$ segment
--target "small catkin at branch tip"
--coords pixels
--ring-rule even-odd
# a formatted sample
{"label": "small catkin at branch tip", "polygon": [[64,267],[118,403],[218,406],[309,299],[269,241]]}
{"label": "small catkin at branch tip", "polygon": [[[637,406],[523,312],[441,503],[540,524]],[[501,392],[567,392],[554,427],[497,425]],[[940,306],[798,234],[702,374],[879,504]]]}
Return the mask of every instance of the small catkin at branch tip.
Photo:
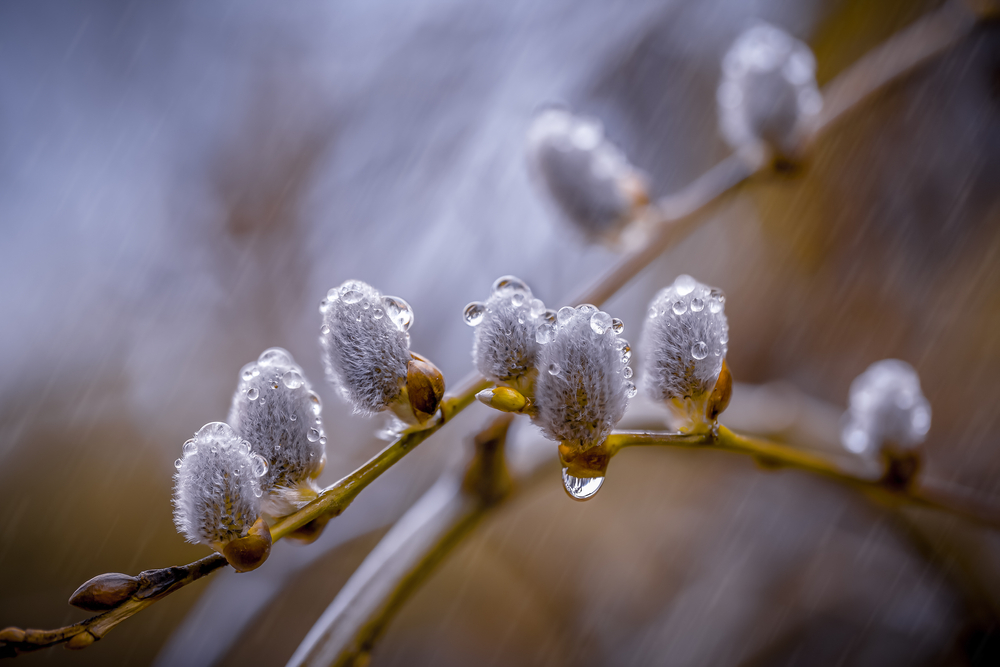
{"label": "small catkin at branch tip", "polygon": [[567,219],[591,241],[613,239],[624,226],[636,216],[649,201],[647,178],[631,164],[620,150],[605,138],[603,126],[595,119],[576,116],[560,108],[548,108],[537,115],[528,131],[528,155],[533,168]]}
{"label": "small catkin at branch tip", "polygon": [[315,480],[323,470],[326,460],[325,446],[327,441],[321,417],[322,404],[301,369],[286,350],[271,347],[241,370],[238,386],[234,395],[228,421],[237,435],[250,443],[254,452],[262,456],[269,466],[259,482],[265,494],[262,500],[262,511],[270,517],[280,517],[295,511],[315,498],[319,491]]}
{"label": "small catkin at branch tip", "polygon": [[723,75],[717,91],[717,99],[721,134],[734,149],[746,149],[762,142],[781,154],[792,157],[800,136],[817,117],[822,107],[822,98],[815,80],[816,61],[808,46],[776,27],[759,21],[740,35],[727,52],[722,63]]}
{"label": "small catkin at branch tip", "polygon": [[[240,438],[227,423],[213,422],[203,427],[183,446],[183,457],[175,462],[174,519],[176,527],[190,542],[208,545],[225,556],[237,570],[246,571],[262,564],[270,550],[270,534],[261,517],[261,478],[267,471],[267,462],[259,455],[252,453],[250,443]],[[227,550],[239,556],[234,562]]]}
{"label": "small catkin at branch tip", "polygon": [[732,380],[724,363],[728,347],[728,323],[724,312],[725,296],[721,290],[707,286],[686,275],[681,275],[669,286],[660,291],[650,304],[643,332],[642,347],[644,356],[642,364],[644,389],[652,400],[666,402],[672,413],[675,427],[684,432],[699,432],[709,429],[727,402]]}
{"label": "small catkin at branch tip", "polygon": [[535,388],[536,423],[550,439],[582,450],[600,445],[624,414],[629,400],[637,392],[631,380],[632,370],[628,364],[631,357],[631,349],[627,341],[619,337],[625,325],[592,305],[584,304],[575,308],[565,307],[559,310],[553,338],[542,346],[538,359],[539,373]]}
{"label": "small catkin at branch tip", "polygon": [[850,388],[849,407],[844,415],[841,437],[844,447],[853,453],[876,457],[888,448],[896,453],[912,452],[924,441],[931,425],[931,407],[922,393],[918,374],[908,363],[895,359],[886,359],[874,363],[853,381]]}

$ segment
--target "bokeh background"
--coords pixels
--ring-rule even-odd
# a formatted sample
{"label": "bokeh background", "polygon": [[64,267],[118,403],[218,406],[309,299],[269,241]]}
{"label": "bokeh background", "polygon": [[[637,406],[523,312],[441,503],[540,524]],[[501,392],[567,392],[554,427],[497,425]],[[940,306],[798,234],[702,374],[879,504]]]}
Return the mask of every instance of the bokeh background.
{"label": "bokeh background", "polygon": [[[524,154],[524,133],[537,108],[554,101],[603,119],[608,134],[650,178],[656,196],[678,190],[728,154],[716,126],[715,95],[723,52],[748,21],[760,17],[789,31],[815,49],[821,86],[881,41],[941,4],[914,0],[667,0],[656,2],[368,0],[218,3],[36,0],[0,4],[0,595],[0,626],[53,627],[86,617],[65,602],[79,582],[104,571],[130,572],[191,561],[207,552],[184,542],[171,525],[171,461],[201,424],[225,418],[240,367],[271,345],[290,349],[324,398],[330,483],[378,451],[377,422],[353,416],[321,378],[317,304],[329,287],[356,277],[407,299],[417,312],[411,340],[455,382],[471,370],[471,333],[460,313],[501,274],[516,273],[551,307],[610,265],[616,256],[575,236],[531,178]],[[649,450],[622,454],[595,500],[574,504],[562,490],[557,466],[480,526],[404,609],[373,656],[373,665],[1000,665],[1000,542],[996,535],[934,512],[892,511],[806,473],[760,471],[748,460],[717,453]],[[1000,498],[1000,26],[986,21],[953,49],[895,84],[824,137],[803,172],[749,186],[606,305],[634,341],[652,293],[683,271],[726,290],[731,330],[729,361],[739,382],[729,423],[799,435],[804,445],[833,451],[850,380],[875,360],[898,356],[916,366],[933,409],[925,474],[988,498]],[[488,412],[478,404],[373,485],[310,548],[280,543],[265,566],[250,575],[222,572],[146,610],[82,653],[54,649],[18,658],[26,664],[146,665],[282,664],[386,528],[447,468],[460,463]],[[533,427],[524,424],[512,437],[537,442]]]}

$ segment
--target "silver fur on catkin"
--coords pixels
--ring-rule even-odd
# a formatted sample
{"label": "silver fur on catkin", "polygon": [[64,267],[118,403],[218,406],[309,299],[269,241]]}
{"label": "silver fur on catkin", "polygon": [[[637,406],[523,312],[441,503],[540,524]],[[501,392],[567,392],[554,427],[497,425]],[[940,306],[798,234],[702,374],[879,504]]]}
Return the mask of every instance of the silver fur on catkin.
{"label": "silver fur on catkin", "polygon": [[413,312],[405,301],[396,297],[384,296],[373,287],[360,281],[350,280],[330,290],[320,306],[323,322],[320,338],[327,378],[338,390],[341,396],[352,405],[356,413],[369,415],[382,411],[399,398],[406,383],[408,365],[411,359],[408,330],[413,318]]}
{"label": "silver fur on catkin", "polygon": [[931,423],[931,409],[929,403],[922,393],[918,375],[912,366],[902,360],[886,359],[874,363],[853,380],[850,389],[849,410],[845,413],[842,434],[842,442],[847,449],[857,454],[876,454],[886,445],[890,444],[904,450],[912,450],[925,440]]}
{"label": "silver fur on catkin", "polygon": [[265,494],[262,507],[265,514],[275,517],[291,513],[316,497],[319,490],[315,481],[325,465],[325,436],[321,414],[321,401],[312,389],[303,372],[285,349],[271,347],[241,370],[239,383],[233,399],[228,421],[235,432],[250,443],[254,452],[261,455],[268,463],[267,471],[260,481]]}
{"label": "silver fur on catkin", "polygon": [[793,153],[800,133],[805,124],[818,114],[822,106],[822,99],[815,80],[816,60],[807,46],[771,24],[759,22],[742,33],[732,45],[722,61],[723,76],[717,91],[717,97],[721,134],[735,150],[762,140],[784,154]]}
{"label": "silver fur on catkin", "polygon": [[504,382],[525,390],[526,378],[533,380],[536,358],[540,345],[536,339],[538,325],[547,322],[555,322],[555,311],[546,311],[543,301],[534,298],[526,283],[513,276],[503,276],[494,282],[487,302],[472,302],[466,308],[464,314],[465,322],[475,328],[472,356],[478,370],[486,378],[495,382]]}
{"label": "silver fur on catkin", "polygon": [[260,517],[261,477],[267,471],[267,465],[263,458],[252,453],[250,444],[238,436],[227,423],[213,422],[204,426],[183,447],[183,457],[175,462],[176,468],[174,494],[174,524],[189,542],[209,545],[218,549],[232,541],[246,536],[253,525]]}
{"label": "silver fur on catkin", "polygon": [[622,152],[605,138],[602,125],[597,120],[576,116],[562,109],[549,108],[536,115],[528,133],[528,154],[534,170],[543,182],[547,191],[571,223],[593,241],[612,236],[648,201],[646,178],[630,164]]}
{"label": "silver fur on catkin", "polygon": [[629,379],[633,373],[628,363],[632,352],[626,340],[618,337],[623,328],[622,323],[591,305],[582,305],[575,308],[565,307],[558,311],[554,336],[542,346],[538,356],[539,373],[535,385],[535,422],[550,439],[584,449],[600,445],[607,437],[624,414],[630,397],[635,394],[635,386]]}

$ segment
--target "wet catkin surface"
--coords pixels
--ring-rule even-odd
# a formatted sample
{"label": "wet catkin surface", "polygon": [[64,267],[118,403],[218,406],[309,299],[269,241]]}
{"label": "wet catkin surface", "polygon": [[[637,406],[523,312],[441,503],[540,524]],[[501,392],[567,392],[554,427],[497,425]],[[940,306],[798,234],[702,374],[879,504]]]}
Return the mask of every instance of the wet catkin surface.
{"label": "wet catkin surface", "polygon": [[[207,551],[184,543],[171,524],[171,475],[182,444],[207,422],[225,419],[241,367],[275,344],[289,349],[323,399],[329,459],[322,481],[328,484],[376,452],[378,421],[353,417],[322,377],[317,306],[327,289],[355,277],[406,299],[415,310],[411,348],[431,358],[453,383],[471,369],[471,335],[461,311],[503,273],[520,276],[550,308],[614,259],[609,251],[580,244],[528,178],[522,137],[538,104],[559,101],[604,120],[606,132],[650,178],[654,195],[675,191],[727,155],[713,112],[721,55],[755,9],[741,2],[453,4],[438,0],[418,3],[208,7],[189,1],[140,6],[94,2],[5,6],[0,13],[0,252],[5,269],[0,382],[0,626],[52,627],[85,617],[64,602],[79,583],[103,571],[129,572],[191,561]],[[843,489],[800,473],[761,471],[749,461],[719,453],[638,449],[620,455],[595,499],[575,504],[561,489],[558,467],[483,523],[403,610],[374,654],[373,664],[678,665],[993,664],[1000,593],[997,538],[949,518],[918,512],[894,515]],[[983,24],[944,56],[900,81],[822,139],[803,171],[746,190],[606,305],[635,343],[650,298],[682,272],[726,290],[730,365],[738,382],[786,381],[812,396],[843,407],[851,380],[875,360],[896,356],[914,365],[933,411],[926,474],[997,497],[1000,331],[1000,111],[997,24]],[[486,409],[476,406],[368,489],[310,548],[280,543],[261,570],[199,583],[142,612],[82,653],[52,650],[18,660],[49,664],[282,664],[386,527],[469,445],[462,437],[486,421]],[[816,50],[820,85],[935,4],[887,2],[765,2],[758,15],[789,30]]]}

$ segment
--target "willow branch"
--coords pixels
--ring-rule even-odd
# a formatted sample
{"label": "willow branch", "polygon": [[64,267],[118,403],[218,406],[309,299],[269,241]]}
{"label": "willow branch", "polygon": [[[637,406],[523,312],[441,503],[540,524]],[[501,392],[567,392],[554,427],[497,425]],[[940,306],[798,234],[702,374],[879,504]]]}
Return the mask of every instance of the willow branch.
{"label": "willow branch", "polygon": [[884,475],[875,476],[852,470],[828,458],[790,446],[762,439],[739,435],[720,425],[717,434],[691,435],[642,431],[614,432],[604,445],[612,457],[626,447],[643,446],[670,446],[723,451],[751,456],[764,468],[793,468],[807,471],[874,495],[882,501],[901,502],[945,512],[994,529],[1000,529],[1000,508],[966,494],[921,480],[915,480],[902,486]]}
{"label": "willow branch", "polygon": [[[215,554],[183,566],[176,566],[143,572],[137,578],[140,582],[138,590],[111,610],[75,624],[50,630],[23,629],[11,627],[0,630],[0,657],[10,657],[64,643],[70,648],[84,648],[105,635],[123,621],[170,594],[226,565],[223,555]],[[490,385],[484,380],[474,376],[463,381],[454,395],[442,400],[440,417],[427,428],[407,431],[358,469],[322,491],[317,498],[295,513],[280,519],[271,527],[272,540],[277,541],[314,520],[341,514],[353,501],[361,491],[474,401],[475,393]]]}

